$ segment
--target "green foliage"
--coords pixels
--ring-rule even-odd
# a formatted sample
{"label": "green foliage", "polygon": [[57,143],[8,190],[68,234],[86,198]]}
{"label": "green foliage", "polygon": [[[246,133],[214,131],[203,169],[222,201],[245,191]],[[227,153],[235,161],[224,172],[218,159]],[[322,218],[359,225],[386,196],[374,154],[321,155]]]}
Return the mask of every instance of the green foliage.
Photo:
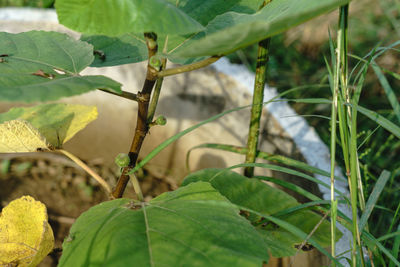
{"label": "green foliage", "polygon": [[59,266],[91,266],[100,264],[110,266],[128,266],[134,263],[138,266],[174,266],[179,265],[202,266],[260,266],[262,262],[268,260],[267,246],[254,228],[244,218],[239,215],[239,209],[230,203],[213,188],[209,183],[197,182],[172,192],[163,194],[148,203],[142,203],[129,199],[121,199],[105,202],[92,208],[81,215],[71,229],[69,237],[63,243],[63,253]]}
{"label": "green foliage", "polygon": [[[312,236],[321,246],[329,246],[330,242],[330,224],[323,220],[321,216],[309,210],[304,209],[289,211],[300,204],[294,198],[283,191],[268,185],[255,178],[251,179],[228,170],[214,169],[205,169],[200,171],[192,173],[186,177],[181,186],[183,186],[200,181],[210,182],[215,189],[233,203],[241,207],[244,207],[262,214],[274,216],[288,223],[297,227],[304,232],[308,233],[312,232],[314,227],[322,220],[321,224]],[[270,248],[271,254],[276,257],[290,256],[295,254],[297,250],[294,245],[300,245],[303,240],[297,236],[253,214],[248,214],[247,218],[255,225],[257,229],[264,237]]]}
{"label": "green foliage", "polygon": [[0,6],[17,6],[15,7],[26,6],[33,7],[46,8],[51,7],[54,3],[55,0],[0,0]]}
{"label": "green foliage", "polygon": [[92,47],[86,43],[77,41],[65,34],[53,32],[35,31],[30,31],[17,34],[6,33],[4,32],[0,33],[0,39],[3,40],[0,45],[1,56],[0,67],[0,100],[7,101],[21,101],[28,102],[56,100],[62,97],[71,96],[84,93],[99,88],[104,88],[119,93],[121,85],[109,78],[102,76],[80,76],[78,73],[91,64],[94,58],[93,54]]}
{"label": "green foliage", "polygon": [[170,34],[187,34],[199,31],[203,29],[201,24],[171,4],[163,0],[149,0],[145,1],[137,0],[127,0],[117,1],[101,0],[91,1],[87,0],[83,1],[79,0],[58,0],[56,3],[56,9],[60,23],[74,30],[88,34],[102,34],[110,36],[116,36],[127,33],[132,32],[136,33],[151,32]]}
{"label": "green foliage", "polygon": [[349,2],[349,0],[330,0],[326,1],[292,0],[276,0],[265,6],[261,11],[254,14],[243,14],[232,12],[228,12],[216,18],[208,24],[204,32],[205,37],[193,38],[188,42],[186,42],[184,46],[180,51],[175,53],[179,56],[190,57],[212,55],[225,55],[239,49],[280,33],[321,14],[332,10]]}
{"label": "green foliage", "polygon": [[[253,44],[267,37],[275,35],[343,4],[349,2],[348,0],[335,1],[337,0],[304,2],[292,0],[276,0],[264,7],[261,12],[255,13],[258,2],[241,1],[233,5],[233,1],[212,1],[203,1],[198,3],[194,1],[180,1],[178,7],[184,10],[190,10],[189,15],[194,19],[201,21],[205,29],[194,34],[182,35],[171,34],[167,31],[155,31],[158,35],[158,43],[163,55],[173,62],[185,64],[203,59],[203,56],[225,55],[248,45]],[[100,61],[96,60],[93,66],[108,66],[138,62],[146,59],[147,50],[142,36],[131,29],[131,33],[114,38],[103,36],[84,36],[83,40],[89,41],[96,49],[105,52],[106,60]],[[207,9],[207,15],[205,18],[202,9]],[[125,50],[131,52],[129,55],[121,52]],[[242,11],[238,13],[229,10]],[[194,4],[198,8],[191,8]]]}
{"label": "green foliage", "polygon": [[[122,64],[139,62],[147,59],[147,48],[143,37],[142,32],[136,33],[132,30],[129,31],[133,31],[117,37],[102,36],[96,35],[95,36],[83,35],[81,39],[92,44],[96,50],[102,50],[106,56],[104,60],[96,59],[91,66],[97,67],[118,65]],[[198,21],[204,25],[206,25],[217,16],[227,11],[237,9],[252,13],[256,11],[255,4],[259,6],[262,1],[252,1],[248,3],[244,1],[233,0],[225,1],[179,1],[177,7],[184,12],[188,12],[187,14],[193,19]],[[204,58],[202,57],[190,58],[190,59],[178,57],[172,54],[180,50],[183,44],[198,36],[193,34],[183,35],[171,34],[165,31],[156,31],[158,38],[158,42],[159,48],[162,52],[163,56],[167,57],[171,61],[177,63],[190,63]],[[169,2],[175,5],[176,1],[170,0]]]}

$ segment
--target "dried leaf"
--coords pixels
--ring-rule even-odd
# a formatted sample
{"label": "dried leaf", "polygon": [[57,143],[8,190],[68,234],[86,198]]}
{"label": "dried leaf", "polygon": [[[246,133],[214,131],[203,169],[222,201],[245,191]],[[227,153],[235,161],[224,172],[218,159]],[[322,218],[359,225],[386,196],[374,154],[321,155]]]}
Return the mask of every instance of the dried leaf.
{"label": "dried leaf", "polygon": [[49,145],[44,136],[34,127],[28,122],[24,120],[18,119],[16,120],[6,121],[0,125],[0,152],[6,153],[23,152],[32,152],[37,151],[43,149],[48,149]]}
{"label": "dried leaf", "polygon": [[48,218],[45,205],[29,196],[24,196],[13,201],[2,210],[0,221],[0,266],[17,266],[21,267],[38,265],[49,252],[53,249],[54,241],[53,231],[48,223]]}

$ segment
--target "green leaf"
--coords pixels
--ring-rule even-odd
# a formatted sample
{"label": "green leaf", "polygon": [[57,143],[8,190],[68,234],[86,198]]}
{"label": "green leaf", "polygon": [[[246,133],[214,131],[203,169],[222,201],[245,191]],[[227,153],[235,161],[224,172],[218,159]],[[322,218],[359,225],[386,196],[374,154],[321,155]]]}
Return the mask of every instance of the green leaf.
{"label": "green leaf", "polygon": [[210,22],[202,33],[205,36],[200,36],[193,38],[182,47],[179,51],[176,51],[176,56],[183,57],[192,57],[218,55],[225,55],[239,49],[260,41],[266,38],[276,35],[317,16],[330,11],[342,5],[347,4],[350,0],[274,0],[268,4],[260,11],[254,14],[245,14],[233,12],[228,12],[216,17],[213,21]]}
{"label": "green leaf", "polygon": [[[83,35],[80,39],[88,42],[93,45],[95,50],[102,51],[106,56],[102,59],[96,58],[91,66],[96,67],[101,67],[119,65],[123,64],[140,62],[147,59],[147,49],[142,33],[127,33],[117,37]],[[236,0],[231,0],[227,1],[223,0],[193,1],[186,0],[184,1],[178,1],[178,8],[196,20],[205,25],[217,16],[231,10],[248,13],[254,13],[261,4],[262,0],[255,1],[244,0],[240,1]],[[159,51],[172,62],[182,64],[187,64],[204,59],[204,57],[188,58],[175,57],[171,52],[178,51],[183,44],[192,38],[197,38],[202,35],[189,34],[184,36],[167,34],[164,32],[157,32],[158,37]],[[177,0],[166,0],[175,5]]]}
{"label": "green leaf", "polygon": [[247,14],[255,13],[260,8],[264,1],[265,0],[240,0],[237,4],[230,9],[230,11],[233,11],[241,13],[249,13]]}
{"label": "green leaf", "polygon": [[[250,179],[234,172],[228,170],[212,169],[204,169],[189,175],[185,178],[182,184],[184,186],[194,182],[203,181],[210,182],[214,188],[233,203],[240,206],[256,211],[265,215],[274,215],[290,208],[293,208],[299,205],[296,199],[281,190],[272,187],[264,183],[257,179]],[[287,246],[287,242],[291,242],[289,248],[286,250],[275,249],[270,251],[272,255],[278,257],[294,255],[296,251],[294,246],[302,242],[301,238],[293,235],[283,229],[276,229],[275,225],[262,224],[262,218],[250,214],[247,218],[257,225],[258,229],[264,231],[265,239],[268,244],[276,243],[278,247]],[[308,210],[299,210],[293,209],[294,211],[277,217],[285,221],[290,224],[295,225],[304,232],[308,233],[312,232],[314,227],[318,224],[322,217]],[[323,221],[319,228],[313,233],[313,238],[322,246],[329,246],[330,242],[330,225],[327,221]]]}
{"label": "green leaf", "polygon": [[6,33],[4,32],[0,33],[0,38],[2,41],[0,44],[0,100],[7,101],[19,101],[30,102],[55,100],[60,98],[84,93],[97,88],[103,88],[113,91],[117,93],[121,92],[120,88],[120,84],[104,76],[80,76],[78,73],[91,64],[94,58],[93,53],[92,46],[82,41],[77,41],[65,34],[53,32],[35,31],[31,31],[17,34]]}
{"label": "green leaf", "polygon": [[363,107],[359,106],[357,106],[357,110],[361,113],[369,118],[374,121],[388,131],[393,134],[398,138],[400,139],[400,127],[384,117],[379,114],[378,113]]}
{"label": "green leaf", "polygon": [[359,229],[362,231],[366,225],[371,214],[376,204],[381,193],[390,177],[391,173],[386,170],[383,170],[376,183],[369,197],[364,211],[360,219],[359,225]]}
{"label": "green leaf", "polygon": [[397,99],[396,95],[393,90],[385,76],[382,72],[380,66],[374,62],[371,65],[381,85],[384,90],[387,97],[393,109],[395,115],[396,115],[398,122],[400,122],[400,105],[398,100]]}
{"label": "green leaf", "polygon": [[148,52],[146,44],[143,38],[141,38],[131,33],[130,33],[117,37],[111,37],[100,35],[82,35],[81,40],[89,43],[94,46],[94,50],[104,54],[104,56],[99,58],[97,55],[91,65],[93,67],[102,67],[119,65],[131,63],[135,63],[143,61],[148,58]]}
{"label": "green leaf", "polygon": [[40,149],[50,149],[59,148],[92,121],[97,118],[97,109],[93,106],[88,106],[64,104],[45,104],[36,106],[24,108],[11,108],[8,112],[0,114],[0,136],[2,136],[0,143],[0,153],[23,152],[34,152]]}
{"label": "green leaf", "polygon": [[232,8],[237,7],[239,0],[205,0],[201,1],[193,0],[182,0],[178,1],[174,0],[165,0],[168,2],[176,6],[186,14],[200,23],[205,26],[213,19],[218,15],[222,14],[228,11]]}
{"label": "green leaf", "polygon": [[179,9],[164,0],[121,0],[117,1],[109,0],[58,0],[55,5],[60,23],[72,29],[83,33],[100,35],[117,36],[131,32],[139,33],[150,32],[169,34],[186,34],[200,31],[204,28],[200,23],[190,17]]}
{"label": "green leaf", "polygon": [[263,261],[268,261],[267,247],[263,240],[254,228],[242,217],[238,214],[239,210],[218,193],[209,183],[199,182],[162,195],[148,203],[141,203],[126,199],[121,199],[105,202],[90,209],[79,217],[71,229],[69,237],[64,241],[62,255],[59,266],[133,266],[200,266],[261,266]]}

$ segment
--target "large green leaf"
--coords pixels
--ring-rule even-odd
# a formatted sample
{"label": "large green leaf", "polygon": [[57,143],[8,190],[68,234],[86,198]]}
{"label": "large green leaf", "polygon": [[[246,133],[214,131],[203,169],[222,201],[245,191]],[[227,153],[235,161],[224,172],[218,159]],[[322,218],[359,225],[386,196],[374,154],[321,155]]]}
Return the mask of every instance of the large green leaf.
{"label": "large green leaf", "polygon": [[312,18],[332,10],[351,1],[349,0],[274,0],[257,13],[251,14],[245,14],[233,12],[228,12],[218,16],[207,25],[205,31],[190,39],[177,51],[175,51],[176,56],[193,57],[212,55],[224,55],[264,39],[283,32]]}
{"label": "large green leaf", "polygon": [[[147,48],[143,37],[143,33],[127,33],[117,37],[83,35],[80,39],[88,42],[93,45],[95,50],[98,50],[104,53],[105,57],[95,59],[91,66],[98,67],[111,66],[123,64],[140,62],[147,59]],[[245,12],[255,12],[254,6],[259,6],[258,1],[254,1],[222,0],[209,0],[205,1],[187,0],[180,1],[172,0],[166,0],[174,5],[194,19],[205,25],[217,16],[231,10],[242,10]],[[189,38],[195,34],[183,35],[185,36],[168,34],[165,32],[157,32],[158,36],[159,52],[165,52],[168,59],[175,63],[190,63],[202,59],[202,58],[185,59],[169,56],[169,54],[177,49]]]}
{"label": "large green leaf", "polygon": [[98,34],[112,36],[117,36],[131,32],[141,33],[146,32],[152,32],[170,34],[185,34],[199,31],[203,29],[202,25],[173,5],[164,0],[121,0],[117,1],[111,0],[57,0],[55,5],[60,23],[72,29],[83,33],[92,34]]}
{"label": "large green leaf", "polygon": [[121,199],[105,202],[92,208],[80,216],[70,230],[70,235],[64,242],[62,255],[59,266],[206,266],[261,266],[263,261],[268,261],[267,247],[261,237],[248,221],[239,215],[239,210],[222,196],[209,184],[209,183],[200,182],[194,183],[170,193],[166,193],[148,203],[140,203],[127,199]]}
{"label": "large green leaf", "polygon": [[60,147],[93,120],[97,118],[97,109],[93,106],[88,106],[65,104],[44,104],[38,106],[23,108],[11,108],[8,112],[0,114],[0,153],[21,152],[34,152],[40,149],[52,149]]}
{"label": "large green leaf", "polygon": [[[182,184],[184,186],[193,182],[202,181],[210,182],[214,188],[233,203],[243,207],[245,207],[263,214],[275,216],[278,218],[298,227],[298,228],[307,233],[312,232],[314,227],[321,221],[322,217],[311,211],[302,209],[289,212],[290,209],[299,205],[296,199],[281,190],[272,187],[264,183],[257,179],[250,179],[234,172],[228,170],[214,169],[205,169],[191,174],[186,177]],[[303,240],[285,230],[270,224],[258,223],[262,218],[249,214],[248,219],[257,225],[259,231],[265,235],[265,241],[271,246],[270,251],[273,256],[279,257],[293,255],[296,253],[295,245],[300,244]],[[330,242],[330,225],[327,221],[323,221],[320,226],[313,235],[314,239],[323,246],[329,246]],[[280,249],[285,247],[286,250]]]}
{"label": "large green leaf", "polygon": [[84,42],[75,40],[67,35],[55,32],[33,31],[16,34],[6,33],[4,32],[0,33],[0,78],[0,100],[11,101],[21,101],[30,102],[55,100],[62,97],[75,95],[84,93],[97,88],[103,88],[117,92],[121,92],[120,88],[120,84],[104,76],[81,76],[78,74],[94,60],[92,46]]}

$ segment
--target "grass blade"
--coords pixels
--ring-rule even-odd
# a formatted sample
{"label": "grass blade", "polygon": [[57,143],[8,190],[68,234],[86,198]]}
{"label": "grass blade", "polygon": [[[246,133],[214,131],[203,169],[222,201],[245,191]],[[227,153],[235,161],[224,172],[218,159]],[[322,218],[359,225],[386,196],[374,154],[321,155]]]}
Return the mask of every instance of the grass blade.
{"label": "grass blade", "polygon": [[271,177],[261,176],[255,176],[252,178],[254,178],[270,182],[281,186],[291,190],[313,201],[321,201],[321,198],[298,186],[292,183],[286,181]]}
{"label": "grass blade", "polygon": [[397,125],[393,123],[384,117],[375,112],[363,107],[359,106],[357,106],[357,109],[358,111],[377,123],[400,139],[400,127]]}
{"label": "grass blade", "polygon": [[[398,227],[398,231],[388,234],[385,235],[378,238],[376,239],[379,241],[384,241],[393,237],[395,237],[400,236],[400,228],[399,228]],[[400,227],[400,224],[399,226]]]}
{"label": "grass blade", "polygon": [[[252,105],[249,105],[240,107],[228,110],[211,117],[193,126],[188,128],[169,138],[163,142],[157,147],[149,153],[147,154],[145,158],[136,165],[128,174],[131,174],[137,171],[141,168],[160,152],[169,145],[177,140],[183,136],[204,125],[211,122],[216,120],[230,113],[241,110],[247,108],[254,106]],[[284,92],[263,103],[263,105],[273,102],[280,101],[279,98],[288,93]]]}
{"label": "grass blade", "polygon": [[363,214],[362,215],[360,220],[359,227],[360,231],[362,231],[366,225],[368,220],[377,201],[386,184],[390,177],[391,173],[385,170],[384,170],[379,177],[369,198],[366,204],[366,207]]}
{"label": "grass blade", "polygon": [[380,68],[377,64],[371,64],[372,68],[377,76],[380,83],[384,90],[396,116],[399,122],[400,122],[400,105],[394,92],[388,81],[385,76],[382,72]]}
{"label": "grass blade", "polygon": [[313,201],[298,205],[294,207],[288,208],[284,210],[279,211],[278,213],[272,214],[272,216],[277,217],[286,215],[299,210],[305,209],[316,206],[326,205],[330,205],[332,201],[328,200],[319,200],[317,201]]}
{"label": "grass blade", "polygon": [[136,165],[135,168],[130,171],[129,174],[131,174],[137,171],[141,168],[160,152],[169,145],[177,140],[183,136],[204,125],[211,122],[216,120],[230,113],[246,108],[251,107],[251,105],[247,105],[249,106],[240,107],[225,111],[225,112],[220,113],[193,126],[188,128],[169,138],[163,142],[148,154],[147,154],[145,158]]}
{"label": "grass blade", "polygon": [[311,244],[330,259],[338,265],[336,266],[343,266],[340,262],[335,259],[332,255],[316,242],[315,242],[313,238],[308,236],[308,234],[304,232],[295,226],[285,221],[279,219],[273,216],[267,215],[242,206],[236,205],[239,209],[253,213],[268,220],[288,231],[293,234],[305,240]]}
{"label": "grass blade", "polygon": [[[327,188],[331,188],[329,187],[331,186],[311,176],[298,171],[283,167],[265,163],[241,163],[243,164],[238,164],[230,167],[226,169],[232,169],[244,167],[251,165],[255,167],[259,167],[269,169],[275,171],[283,172],[289,174],[304,178],[311,181],[321,185]],[[335,193],[336,193],[345,200],[348,201],[348,198],[341,192],[335,189]],[[224,170],[220,171],[223,172]]]}
{"label": "grass blade", "polygon": [[[398,258],[400,249],[400,226],[399,224],[397,231],[398,229],[397,233],[398,233],[396,237],[395,238],[392,250],[392,255],[396,258]],[[389,265],[389,267],[394,267],[395,262],[393,261],[391,261]],[[398,266],[400,266],[399,264]]]}
{"label": "grass blade", "polygon": [[[326,171],[320,169],[309,165],[303,162],[286,157],[281,155],[277,155],[261,151],[257,151],[257,158],[267,160],[273,162],[280,163],[294,168],[328,177],[330,177],[330,173]],[[189,166],[189,162],[190,154],[193,150],[203,148],[213,149],[231,152],[239,154],[245,155],[247,151],[247,148],[241,147],[226,144],[206,143],[191,148],[187,153],[186,158],[186,165],[188,170],[190,170]],[[337,176],[335,176],[335,179],[343,181],[347,181],[345,179]]]}
{"label": "grass blade", "polygon": [[[392,253],[381,244],[376,238],[366,231],[364,230],[361,235],[362,240],[371,248],[371,250],[375,248],[376,247],[392,261],[395,265],[396,266],[400,266],[400,262],[394,257]],[[349,230],[351,230],[352,226],[352,220],[339,210],[338,211],[338,221],[345,227]],[[321,205],[320,208],[323,213],[331,212],[327,209],[324,209]]]}
{"label": "grass blade", "polygon": [[[391,252],[387,249],[374,237],[369,233],[365,231],[363,231],[362,236],[362,238],[367,244],[370,243],[374,246],[375,246],[389,258],[394,265],[395,266],[400,266],[400,262],[393,256]],[[371,249],[373,249],[372,247]]]}

